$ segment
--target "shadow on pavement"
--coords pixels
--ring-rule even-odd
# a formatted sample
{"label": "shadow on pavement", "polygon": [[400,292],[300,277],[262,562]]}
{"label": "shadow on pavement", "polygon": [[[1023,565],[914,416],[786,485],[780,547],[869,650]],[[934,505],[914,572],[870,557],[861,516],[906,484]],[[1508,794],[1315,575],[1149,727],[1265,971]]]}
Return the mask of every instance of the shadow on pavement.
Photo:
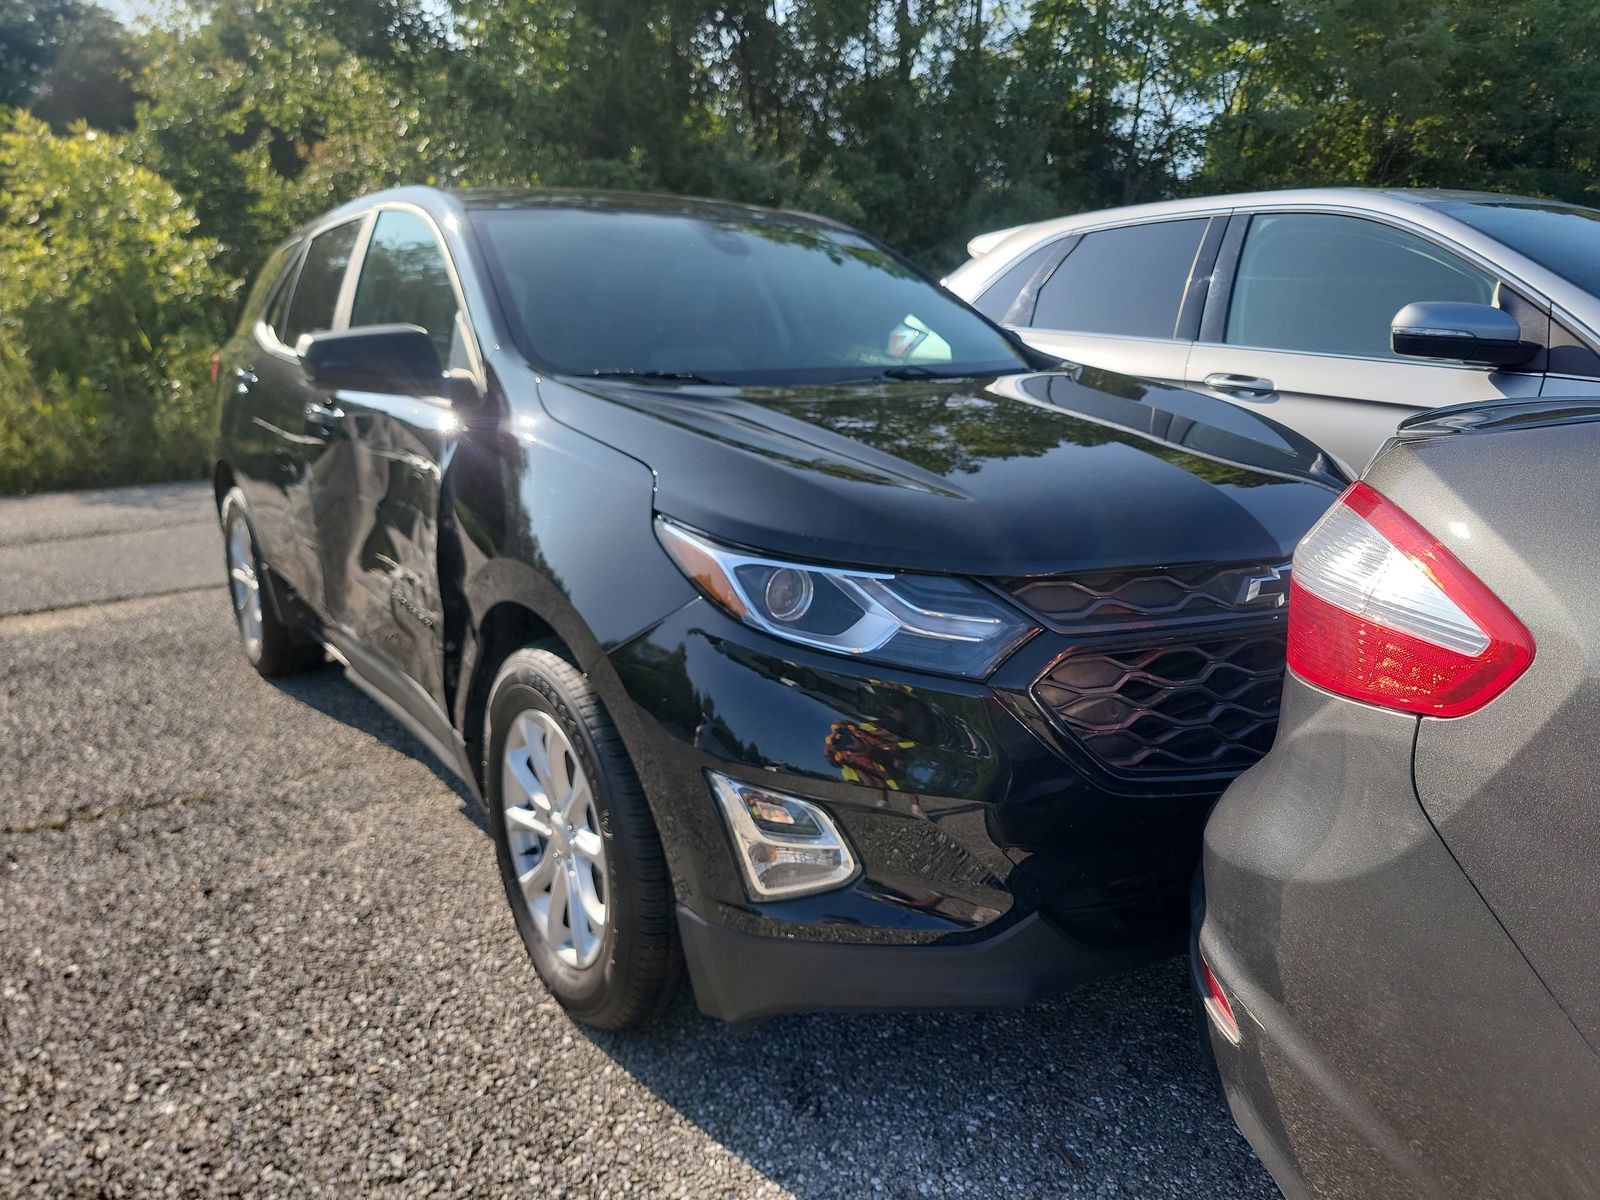
{"label": "shadow on pavement", "polygon": [[1276,1191],[1234,1127],[1198,1041],[1183,966],[1174,960],[1025,1009],[999,1012],[797,1016],[776,1019],[752,1028],[731,1028],[698,1016],[686,989],[663,1027],[641,1034],[587,1033],[623,1069],[764,1175],[804,1200],[843,1196],[1178,1196],[1277,1197]]}
{"label": "shadow on pavement", "polygon": [[480,808],[463,782],[398,721],[347,679],[342,668],[331,662],[323,667],[305,674],[268,680],[282,693],[337,721],[363,731],[390,748],[422,763],[460,799],[463,813],[487,835],[488,827]]}

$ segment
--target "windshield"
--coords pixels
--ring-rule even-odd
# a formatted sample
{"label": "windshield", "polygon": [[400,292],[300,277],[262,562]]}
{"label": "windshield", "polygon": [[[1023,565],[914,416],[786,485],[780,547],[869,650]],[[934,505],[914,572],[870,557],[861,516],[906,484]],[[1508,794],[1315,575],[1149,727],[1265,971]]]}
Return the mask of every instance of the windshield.
{"label": "windshield", "polygon": [[1561,204],[1507,200],[1450,202],[1439,206],[1441,210],[1493,238],[1586,291],[1600,296],[1600,210]]}
{"label": "windshield", "polygon": [[646,213],[599,208],[475,210],[495,285],[512,317],[518,345],[529,358],[565,374],[642,376],[728,384],[784,384],[1011,373],[1030,369],[1020,353],[998,330],[884,249],[859,235],[776,214]]}

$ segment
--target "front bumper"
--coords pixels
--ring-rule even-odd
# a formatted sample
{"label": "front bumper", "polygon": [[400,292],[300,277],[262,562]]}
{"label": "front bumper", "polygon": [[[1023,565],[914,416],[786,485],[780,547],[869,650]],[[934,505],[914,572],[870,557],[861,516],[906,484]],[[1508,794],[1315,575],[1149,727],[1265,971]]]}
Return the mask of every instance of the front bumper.
{"label": "front bumper", "polygon": [[728,1021],[752,1020],[792,1011],[873,1011],[927,1008],[986,1008],[1024,1005],[1125,966],[1135,966],[1151,957],[1148,947],[1134,946],[1115,951],[1079,944],[1037,912],[997,933],[972,942],[911,945],[856,944],[765,937],[716,924],[680,906],[679,925],[685,956],[702,1013]]}
{"label": "front bumper", "polygon": [[1242,1034],[1237,1047],[1211,1029],[1210,1042],[1234,1118],[1288,1197],[1414,1200],[1460,1196],[1592,1196],[1600,1194],[1600,1063],[1534,974],[1433,830],[1418,802],[1411,775],[1416,718],[1333,698],[1290,676],[1277,745],[1269,756],[1228,790],[1208,823],[1196,945],[1225,990]]}
{"label": "front bumper", "polygon": [[[765,637],[697,600],[609,655],[615,695],[607,698],[651,800],[677,891],[685,950],[702,1007],[729,1020],[793,1010],[1009,1005],[1182,949],[1187,898],[1204,818],[1220,786],[1129,785],[1117,791],[1074,767],[1040,722],[1027,719],[1028,687],[1060,648],[1041,636],[985,683],[930,677],[808,651]],[[823,804],[850,842],[863,870],[848,887],[799,899],[759,903],[748,898],[703,773],[710,769]]]}

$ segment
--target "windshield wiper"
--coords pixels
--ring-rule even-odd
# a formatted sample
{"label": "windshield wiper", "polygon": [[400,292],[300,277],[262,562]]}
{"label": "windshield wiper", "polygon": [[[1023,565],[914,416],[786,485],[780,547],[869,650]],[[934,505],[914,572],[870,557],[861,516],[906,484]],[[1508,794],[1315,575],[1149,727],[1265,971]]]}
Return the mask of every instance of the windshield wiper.
{"label": "windshield wiper", "polygon": [[587,373],[591,377],[602,378],[631,378],[658,381],[696,383],[713,386],[734,386],[727,381],[705,376],[694,372],[628,369],[593,370]]}
{"label": "windshield wiper", "polygon": [[920,365],[902,365],[887,367],[878,372],[878,377],[895,380],[955,379],[964,378],[972,378],[989,372],[956,371],[942,372]]}

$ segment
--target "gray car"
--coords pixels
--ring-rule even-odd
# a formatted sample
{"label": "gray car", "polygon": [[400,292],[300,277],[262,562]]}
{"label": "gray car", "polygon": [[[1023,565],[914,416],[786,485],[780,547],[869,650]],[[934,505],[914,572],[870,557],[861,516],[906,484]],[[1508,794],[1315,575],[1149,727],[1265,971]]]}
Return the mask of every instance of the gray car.
{"label": "gray car", "polygon": [[1299,545],[1294,558],[1282,723],[1272,752],[1228,790],[1208,822],[1194,969],[1232,1113],[1290,1198],[1595,1197],[1600,1189],[1600,810],[1594,758],[1600,718],[1600,488],[1600,401],[1501,402],[1439,411],[1414,419]]}
{"label": "gray car", "polygon": [[1081,363],[1203,390],[1270,416],[1300,432],[1359,472],[1402,419],[1422,409],[1501,398],[1600,394],[1600,210],[1493,194],[1402,190],[1314,189],[1192,199],[1087,213],[982,235],[968,244],[973,258],[944,280],[949,288],[1044,351]]}

